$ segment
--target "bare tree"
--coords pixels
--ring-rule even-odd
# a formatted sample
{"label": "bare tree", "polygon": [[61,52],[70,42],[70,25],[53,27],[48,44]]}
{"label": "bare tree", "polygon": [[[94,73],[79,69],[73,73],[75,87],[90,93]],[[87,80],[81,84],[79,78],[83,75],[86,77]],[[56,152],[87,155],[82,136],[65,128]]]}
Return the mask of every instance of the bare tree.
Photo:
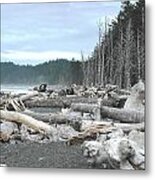
{"label": "bare tree", "polygon": [[98,78],[97,82],[98,80],[98,85],[101,84],[101,69],[102,65],[101,52],[101,47],[102,33],[102,28],[103,24],[102,24],[101,20],[99,20],[98,25],[99,36],[98,45],[98,75],[96,76],[98,76],[97,80]]}
{"label": "bare tree", "polygon": [[120,40],[117,45],[118,45],[118,59],[116,60],[118,60],[117,64],[118,62],[117,67],[118,67],[117,70],[117,86],[118,84],[121,89],[123,81],[123,76],[122,78],[123,74],[124,59],[124,55],[123,40],[123,34],[124,36],[123,30],[121,24],[119,28],[120,34]]}
{"label": "bare tree", "polygon": [[125,40],[125,86],[126,88],[130,88],[131,86],[131,77],[130,73],[131,69],[131,60],[132,56],[131,52],[132,53],[131,51],[133,46],[134,40],[134,38],[132,28],[132,23],[130,18],[128,24],[128,25],[126,29]]}
{"label": "bare tree", "polygon": [[142,78],[145,79],[145,9],[143,6],[142,11],[142,28],[141,32],[142,30],[141,36],[142,40],[140,41],[142,41],[141,46],[141,52],[142,66]]}
{"label": "bare tree", "polygon": [[137,33],[137,60],[138,68],[137,66],[138,74],[138,80],[142,79],[141,78],[141,63],[140,50],[140,32],[138,28]]}
{"label": "bare tree", "polygon": [[83,85],[86,85],[86,64],[84,58],[83,52],[81,50],[81,54],[82,64],[83,78]]}
{"label": "bare tree", "polygon": [[109,76],[110,80],[110,83],[113,84],[113,75],[114,65],[113,52],[114,47],[113,46],[113,34],[111,30],[109,28],[109,33],[110,39],[109,37],[110,41],[110,70],[109,74],[110,78]]}

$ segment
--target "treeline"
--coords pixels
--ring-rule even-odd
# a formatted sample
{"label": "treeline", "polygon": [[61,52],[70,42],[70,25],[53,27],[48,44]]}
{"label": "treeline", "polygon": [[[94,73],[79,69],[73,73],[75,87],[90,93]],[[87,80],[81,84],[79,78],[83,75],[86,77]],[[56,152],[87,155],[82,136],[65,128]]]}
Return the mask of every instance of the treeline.
{"label": "treeline", "polygon": [[99,39],[97,43],[91,56],[87,58],[85,58],[82,52],[83,68],[84,75],[83,84],[90,85],[104,85],[108,83],[115,84],[122,88],[128,88],[134,84],[140,79],[145,80],[145,20],[145,4],[144,0],[140,0],[135,3],[131,3],[128,1],[124,1],[122,4],[122,8],[120,12],[115,20],[113,20],[111,24],[108,23],[108,19],[106,17],[104,25],[101,21],[98,23],[99,35]]}
{"label": "treeline", "polygon": [[68,61],[67,59],[59,59],[51,61],[45,63],[34,66],[28,65],[24,66],[26,65],[19,66],[21,65],[15,65],[14,63],[10,62],[2,62],[0,63],[1,69],[1,83],[4,84],[38,84],[45,82],[49,84],[64,84],[69,85],[73,83],[80,84],[82,84],[83,74],[80,62],[73,59],[72,61]]}
{"label": "treeline", "polygon": [[83,53],[81,53],[81,57],[82,61],[77,61],[73,59],[71,62],[66,59],[59,59],[34,66],[22,66],[16,65],[12,63],[1,63],[1,83],[13,83],[28,84],[41,83],[45,82],[51,84],[64,84],[69,85],[73,83],[86,85],[87,86],[93,85],[96,86],[103,86],[109,83],[117,85],[121,88],[129,88],[138,82],[139,78],[145,81],[145,0],[139,0],[138,2],[134,3],[127,1],[122,2],[122,6],[121,10],[116,18],[110,23],[108,23],[108,19],[105,16],[105,23],[98,21],[98,28],[99,32],[98,41],[90,57],[85,57]]}

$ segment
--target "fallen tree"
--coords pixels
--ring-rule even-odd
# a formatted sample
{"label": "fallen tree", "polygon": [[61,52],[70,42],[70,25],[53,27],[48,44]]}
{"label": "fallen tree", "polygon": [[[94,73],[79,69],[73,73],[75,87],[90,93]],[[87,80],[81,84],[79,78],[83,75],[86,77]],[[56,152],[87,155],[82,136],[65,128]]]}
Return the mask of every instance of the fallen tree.
{"label": "fallen tree", "polygon": [[12,112],[4,110],[0,110],[0,118],[7,121],[16,122],[22,124],[24,124],[29,127],[41,133],[45,134],[52,135],[56,133],[56,129],[53,127],[41,121],[39,121],[35,119],[30,116],[23,114],[22,114],[18,112]]}
{"label": "fallen tree", "polygon": [[33,111],[29,110],[26,110],[21,113],[24,114],[25,114],[30,116],[34,118],[44,122],[48,122],[50,124],[70,124],[68,125],[75,127],[73,128],[77,129],[76,126],[78,126],[78,130],[80,128],[82,121],[82,116],[76,115],[67,114],[59,113],[37,113]]}
{"label": "fallen tree", "polygon": [[71,137],[67,142],[68,145],[71,145],[80,144],[87,140],[93,140],[93,139],[95,140],[96,139],[98,134],[104,134],[109,133],[114,129],[116,128],[112,125],[110,124],[106,124],[98,125],[100,124],[96,125],[90,126],[83,131],[78,133],[78,135],[76,136]]}
{"label": "fallen tree", "polygon": [[[104,140],[103,142],[99,141],[85,141],[82,146],[83,154],[90,166],[94,166],[102,168],[111,169],[115,169],[136,170],[144,170],[145,168],[145,156],[144,149],[139,146],[139,142],[130,139],[130,134],[127,138],[120,131],[120,136],[118,132],[118,137],[114,137],[114,136],[109,139]],[[144,134],[143,132],[141,136],[140,134],[140,139],[144,142]]]}
{"label": "fallen tree", "polygon": [[23,102],[32,98],[33,97],[37,96],[39,93],[36,91],[32,91],[34,92],[31,92],[27,94],[21,96],[15,99],[19,100],[23,101]]}
{"label": "fallen tree", "polygon": [[1,109],[11,110],[16,111],[21,111],[25,110],[25,106],[24,103],[25,101],[30,99],[38,95],[38,92],[34,91],[32,92],[31,92],[25,95],[23,95],[16,97],[9,95],[2,97],[1,98],[0,105]]}
{"label": "fallen tree", "polygon": [[[59,97],[51,99],[36,99],[25,101],[25,103],[24,103],[26,107],[30,108],[35,107],[58,107],[63,108],[70,107],[72,103],[83,103],[94,104],[98,102],[98,98],[89,98],[74,96],[75,97],[70,96],[72,97]],[[110,98],[112,99],[103,99],[102,101],[102,105],[106,106],[117,107],[119,105],[119,101],[123,100],[121,99],[114,99]]]}
{"label": "fallen tree", "polygon": [[57,123],[55,124],[61,124],[68,123],[70,120],[68,116],[62,114],[52,113],[40,113],[29,110],[26,109],[26,110],[21,113],[24,114],[25,114],[30,116],[41,121],[47,122],[51,124]]}
{"label": "fallen tree", "polygon": [[99,127],[109,126],[107,127],[111,126],[115,128],[122,129],[123,131],[123,132],[127,133],[135,129],[136,130],[143,131],[144,133],[145,129],[145,125],[144,122],[140,123],[117,123],[119,122],[115,123],[111,122],[97,121],[83,120],[85,121],[82,121],[81,127],[81,131],[83,131],[92,127],[94,127],[101,126]]}
{"label": "fallen tree", "polygon": [[95,110],[101,108],[101,114],[102,118],[109,118],[115,120],[119,120],[120,122],[137,123],[144,122],[144,112],[140,111],[124,109],[121,109],[109,107],[103,106],[99,107],[98,105],[94,105],[79,103],[74,103],[71,105],[71,109],[74,111],[86,112],[90,113],[94,113],[97,111]]}
{"label": "fallen tree", "polygon": [[[92,121],[84,120],[86,121],[82,121],[81,128],[81,132],[79,132],[77,136],[73,136],[72,138],[68,140],[68,143],[69,145],[80,144],[87,140],[96,140],[97,137],[102,134],[106,134],[113,133],[114,129],[116,132],[119,128],[122,132],[127,133],[128,133],[133,130],[136,130],[144,132],[145,130],[144,123],[131,124],[127,123],[118,123],[104,122]],[[116,136],[117,138],[117,135]]]}
{"label": "fallen tree", "polygon": [[139,130],[144,131],[144,122],[140,123],[133,124],[129,123],[114,123],[101,121],[85,120],[84,117],[83,117],[79,115],[78,116],[74,115],[75,116],[68,114],[67,115],[60,113],[37,113],[30,110],[26,110],[22,112],[22,113],[30,116],[34,118],[42,121],[47,122],[51,124],[68,124],[74,127],[76,126],[80,127],[77,129],[80,131],[84,131],[84,130],[89,128],[90,127],[97,126],[101,126],[110,125],[119,128],[123,129],[123,131],[128,132],[134,129],[135,129]]}

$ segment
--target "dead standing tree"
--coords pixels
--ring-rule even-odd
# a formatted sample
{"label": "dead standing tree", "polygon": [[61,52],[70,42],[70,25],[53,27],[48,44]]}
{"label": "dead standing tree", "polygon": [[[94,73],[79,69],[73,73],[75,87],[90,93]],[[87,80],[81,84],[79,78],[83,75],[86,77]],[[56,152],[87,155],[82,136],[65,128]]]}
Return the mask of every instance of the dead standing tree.
{"label": "dead standing tree", "polygon": [[145,9],[143,6],[142,11],[142,26],[141,41],[141,52],[142,66],[142,78],[145,79]]}
{"label": "dead standing tree", "polygon": [[101,51],[101,56],[102,54],[101,58],[102,56],[101,63],[101,85],[104,86],[105,86],[105,50],[106,44],[107,40],[106,42],[107,27],[107,17],[105,17],[104,31],[104,35],[103,32],[101,33],[103,34],[102,36]]}
{"label": "dead standing tree", "polygon": [[125,86],[128,90],[131,86],[131,65],[132,51],[132,47],[134,47],[134,37],[132,29],[132,23],[130,18],[128,24],[126,31],[125,38],[125,61],[124,65],[125,75]]}
{"label": "dead standing tree", "polygon": [[81,55],[82,65],[83,79],[83,85],[86,85],[87,72],[86,71],[86,62],[85,61],[83,52],[81,50]]}
{"label": "dead standing tree", "polygon": [[118,66],[118,72],[117,70],[118,75],[118,79],[117,83],[121,89],[123,82],[122,78],[123,70],[124,59],[124,55],[123,40],[123,30],[120,25],[120,41],[118,45],[118,50],[119,50],[118,54],[119,52],[118,59],[119,57]]}
{"label": "dead standing tree", "polygon": [[101,69],[102,65],[101,54],[101,45],[102,31],[102,24],[101,20],[99,20],[98,25],[99,36],[98,45],[98,70],[97,79],[98,85],[100,85],[102,80],[101,79]]}
{"label": "dead standing tree", "polygon": [[140,50],[140,32],[138,28],[137,33],[137,60],[138,68],[137,66],[138,74],[138,78],[140,81],[141,77],[141,63]]}
{"label": "dead standing tree", "polygon": [[109,27],[109,34],[110,38],[109,36],[110,44],[110,48],[109,46],[110,50],[110,70],[109,74],[110,78],[109,76],[110,80],[110,83],[113,84],[113,76],[114,64],[113,53],[114,49],[113,44],[113,36],[112,29],[111,31]]}

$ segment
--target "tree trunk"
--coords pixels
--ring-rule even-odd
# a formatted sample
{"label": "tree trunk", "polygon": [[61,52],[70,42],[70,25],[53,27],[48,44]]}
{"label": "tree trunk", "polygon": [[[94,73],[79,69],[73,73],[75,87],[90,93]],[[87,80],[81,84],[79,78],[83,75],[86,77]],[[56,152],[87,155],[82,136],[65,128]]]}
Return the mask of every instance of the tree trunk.
{"label": "tree trunk", "polygon": [[83,120],[81,126],[81,131],[83,131],[92,127],[98,126],[102,127],[100,126],[108,126],[108,127],[110,126],[116,128],[121,129],[126,133],[128,133],[133,130],[144,131],[145,131],[145,127],[144,124],[145,126],[144,122],[140,123],[133,124],[129,123],[114,123],[110,122],[98,121],[87,120]]}
{"label": "tree trunk", "polygon": [[141,78],[141,63],[140,50],[140,33],[138,28],[137,33],[137,53],[138,67],[138,80],[142,79]]}
{"label": "tree trunk", "polygon": [[81,54],[82,64],[83,78],[83,85],[86,85],[86,64],[83,53],[81,50]]}
{"label": "tree trunk", "polygon": [[131,24],[131,20],[130,18],[126,31],[125,46],[125,88],[130,89],[131,85],[130,75],[131,65],[131,51],[133,44],[134,40],[132,28]]}
{"label": "tree trunk", "polygon": [[[26,107],[30,108],[35,107],[56,107],[63,108],[70,107],[72,103],[82,103],[93,104],[97,103],[98,99],[99,98],[88,98],[80,97],[68,98],[64,97],[66,98],[47,99],[43,99],[39,100],[38,99],[34,100],[31,100],[27,101],[24,103]],[[103,99],[102,102],[103,105],[108,106],[112,106],[117,107],[117,106],[119,99]]]}
{"label": "tree trunk", "polygon": [[73,115],[75,116],[69,114],[65,114],[59,113],[60,114],[54,113],[40,113],[34,112],[30,110],[26,110],[23,112],[22,113],[30,116],[34,118],[44,122],[48,122],[50,124],[64,124],[68,123],[70,124],[74,124],[74,122],[77,123],[77,119],[78,120],[80,124],[81,119],[82,121],[82,116],[76,115],[77,116]]}
{"label": "tree trunk", "polygon": [[8,111],[0,110],[0,118],[5,120],[8,121],[15,122],[27,125],[29,127],[36,130],[37,131],[41,133],[46,134],[53,135],[51,134],[56,133],[56,129],[49,125],[43,122],[37,120],[27,115],[21,114],[22,113]]}
{"label": "tree trunk", "polygon": [[25,95],[23,95],[16,99],[19,100],[23,101],[23,102],[32,98],[33,97],[37,96],[39,94],[38,91],[34,91],[34,92],[29,93]]}
{"label": "tree trunk", "polygon": [[[139,123],[144,122],[144,112],[133,110],[120,109],[114,108],[103,106],[101,108],[101,113],[102,118],[109,118],[115,120],[119,120],[120,122],[135,123]],[[85,112],[94,113],[96,112],[96,109],[100,108],[96,105],[84,104],[80,104],[80,103],[78,104],[73,104],[71,105],[71,109],[75,111]]]}

